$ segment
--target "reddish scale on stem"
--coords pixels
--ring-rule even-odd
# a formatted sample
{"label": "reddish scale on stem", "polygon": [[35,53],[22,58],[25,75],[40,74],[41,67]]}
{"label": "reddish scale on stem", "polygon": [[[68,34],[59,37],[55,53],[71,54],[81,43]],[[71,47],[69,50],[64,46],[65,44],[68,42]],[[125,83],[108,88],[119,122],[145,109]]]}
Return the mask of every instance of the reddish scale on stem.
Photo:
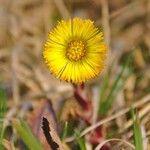
{"label": "reddish scale on stem", "polygon": [[[78,116],[80,117],[85,121],[88,126],[90,126],[92,122],[91,121],[93,110],[92,104],[90,100],[86,97],[84,91],[85,93],[84,89],[85,91],[84,86],[84,84],[83,84],[79,86],[76,86],[75,84],[74,96],[82,108],[84,112],[82,116]],[[89,134],[89,140],[91,144],[96,145],[103,141],[104,139],[104,131],[103,133],[104,129],[103,126],[101,126],[97,128]],[[110,150],[109,146],[108,145],[104,145],[101,149],[102,150]]]}

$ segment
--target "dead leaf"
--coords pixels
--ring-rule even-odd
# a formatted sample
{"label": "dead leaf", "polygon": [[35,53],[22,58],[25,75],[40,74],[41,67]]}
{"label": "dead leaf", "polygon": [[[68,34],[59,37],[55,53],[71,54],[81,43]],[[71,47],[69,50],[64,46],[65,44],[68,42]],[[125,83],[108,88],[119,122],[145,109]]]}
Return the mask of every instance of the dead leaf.
{"label": "dead leaf", "polygon": [[43,99],[39,101],[38,100],[35,104],[35,107],[33,111],[29,116],[28,119],[29,125],[30,125],[32,130],[35,135],[39,140],[42,144],[45,149],[48,150],[52,150],[54,149],[50,148],[49,144],[47,142],[42,130],[42,121],[43,117],[47,118],[48,122],[50,122],[50,127],[52,134],[53,140],[57,142],[55,143],[60,143],[57,145],[61,145],[61,142],[59,138],[57,133],[58,129],[56,121],[55,113],[54,112],[51,104],[50,101]]}
{"label": "dead leaf", "polygon": [[[43,132],[48,143],[52,150],[63,150],[60,140],[58,142],[58,137],[57,137],[56,133],[51,126],[51,125],[46,118],[43,117],[42,127],[43,131]],[[57,142],[55,141],[56,139],[57,141]]]}

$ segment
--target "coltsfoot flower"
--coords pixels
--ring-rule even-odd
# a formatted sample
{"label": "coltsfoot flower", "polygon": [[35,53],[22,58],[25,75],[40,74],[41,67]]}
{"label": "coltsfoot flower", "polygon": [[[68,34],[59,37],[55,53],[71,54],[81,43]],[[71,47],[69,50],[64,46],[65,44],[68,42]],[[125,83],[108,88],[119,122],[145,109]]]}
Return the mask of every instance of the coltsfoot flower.
{"label": "coltsfoot flower", "polygon": [[59,22],[57,26],[50,32],[48,36],[48,40],[46,41],[44,49],[43,54],[44,59],[51,73],[61,80],[63,80],[77,84],[82,83],[99,75],[102,71],[105,65],[107,53],[107,48],[103,40],[103,33],[96,28],[91,20],[87,19],[84,20],[79,18],[76,18],[65,21],[63,20]]}

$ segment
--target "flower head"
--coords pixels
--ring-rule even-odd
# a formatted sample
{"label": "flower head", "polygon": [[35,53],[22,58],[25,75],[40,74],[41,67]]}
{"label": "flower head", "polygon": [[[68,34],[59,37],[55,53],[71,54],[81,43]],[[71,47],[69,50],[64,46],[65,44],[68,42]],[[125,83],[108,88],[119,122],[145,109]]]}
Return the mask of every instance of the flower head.
{"label": "flower head", "polygon": [[82,83],[97,76],[101,72],[105,65],[107,52],[107,48],[103,40],[103,33],[98,30],[94,25],[92,21],[88,19],[84,20],[79,18],[73,18],[75,19],[71,20],[64,21],[64,20],[60,21],[56,27],[50,32],[48,36],[48,40],[46,41],[43,53],[43,56],[46,63],[52,74],[54,74],[58,79],[63,80],[77,84],[78,83]]}

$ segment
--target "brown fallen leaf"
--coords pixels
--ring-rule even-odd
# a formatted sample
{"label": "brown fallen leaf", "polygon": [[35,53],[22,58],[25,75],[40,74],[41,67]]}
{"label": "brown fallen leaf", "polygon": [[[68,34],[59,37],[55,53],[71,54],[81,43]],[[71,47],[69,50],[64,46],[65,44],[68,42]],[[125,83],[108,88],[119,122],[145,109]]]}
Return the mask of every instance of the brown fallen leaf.
{"label": "brown fallen leaf", "polygon": [[39,101],[38,100],[35,104],[35,107],[33,111],[29,116],[28,119],[29,125],[30,125],[32,130],[34,134],[39,140],[43,146],[46,150],[53,150],[53,148],[49,146],[49,144],[46,139],[44,133],[43,135],[42,127],[43,117],[46,118],[49,123],[50,132],[52,137],[53,141],[59,145],[59,149],[57,150],[62,150],[62,144],[58,135],[57,130],[58,132],[58,128],[57,126],[55,114],[54,112],[51,104],[50,101],[43,99]]}
{"label": "brown fallen leaf", "polygon": [[43,117],[42,127],[43,131],[44,134],[47,141],[49,145],[52,150],[62,150],[62,147],[60,143],[55,142],[55,138],[56,136],[55,132],[51,127],[51,125],[46,118]]}

